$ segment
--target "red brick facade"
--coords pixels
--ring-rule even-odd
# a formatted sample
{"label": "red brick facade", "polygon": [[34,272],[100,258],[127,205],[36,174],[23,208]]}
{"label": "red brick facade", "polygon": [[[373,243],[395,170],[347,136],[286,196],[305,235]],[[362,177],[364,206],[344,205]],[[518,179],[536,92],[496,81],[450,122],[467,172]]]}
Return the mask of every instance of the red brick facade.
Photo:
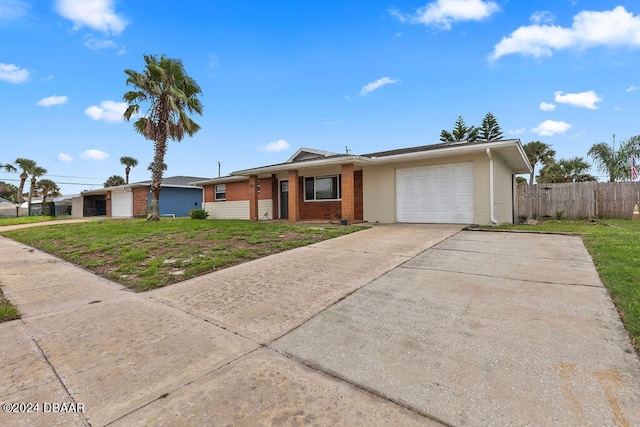
{"label": "red brick facade", "polygon": [[[322,201],[304,201],[304,176],[299,176],[297,169],[288,171],[289,192],[288,197],[288,221],[309,220],[338,220],[344,218],[347,212],[349,222],[363,220],[363,182],[361,170],[354,170],[353,164],[348,164],[341,167],[342,183],[341,194],[342,200]],[[256,177],[251,177],[247,180],[226,183],[226,199],[217,201],[250,201],[250,219],[256,220],[256,205],[252,193],[256,185]],[[258,200],[273,200],[273,217],[278,219],[279,191],[279,184],[277,176],[273,175],[269,178],[262,178],[257,181],[259,185]],[[204,185],[204,202],[215,202],[214,185]]]}
{"label": "red brick facade", "polygon": [[148,191],[147,187],[132,187],[133,199],[133,213],[134,217],[147,217],[148,195]]}
{"label": "red brick facade", "polygon": [[363,213],[363,187],[362,170],[357,170],[359,171],[354,171],[354,221],[363,221],[364,216]]}
{"label": "red brick facade", "polygon": [[111,207],[112,199],[112,195],[111,191],[107,191],[106,198],[106,213],[107,217],[112,217],[112,205]]}
{"label": "red brick facade", "polygon": [[[228,201],[233,201],[250,200],[251,190],[249,180],[243,180],[245,181],[227,182],[226,185],[226,200],[217,200],[217,202]],[[268,200],[272,199],[274,178],[265,178],[258,180],[260,189],[258,196],[258,200]],[[204,185],[204,202],[215,202],[215,185]],[[275,179],[276,191],[277,193],[277,179]]]}

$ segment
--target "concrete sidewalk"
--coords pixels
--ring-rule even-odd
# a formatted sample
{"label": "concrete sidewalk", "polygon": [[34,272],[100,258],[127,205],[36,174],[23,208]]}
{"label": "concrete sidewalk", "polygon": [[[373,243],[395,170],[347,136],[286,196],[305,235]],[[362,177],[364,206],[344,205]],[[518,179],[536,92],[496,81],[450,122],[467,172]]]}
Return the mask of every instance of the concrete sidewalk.
{"label": "concrete sidewalk", "polygon": [[52,402],[84,404],[85,413],[0,414],[0,425],[390,425],[640,425],[640,364],[610,300],[579,237],[502,233],[460,232],[460,226],[410,225],[385,225],[254,261],[144,294],[137,294],[46,254],[0,237],[0,286],[25,316],[21,320],[0,324],[0,402]]}

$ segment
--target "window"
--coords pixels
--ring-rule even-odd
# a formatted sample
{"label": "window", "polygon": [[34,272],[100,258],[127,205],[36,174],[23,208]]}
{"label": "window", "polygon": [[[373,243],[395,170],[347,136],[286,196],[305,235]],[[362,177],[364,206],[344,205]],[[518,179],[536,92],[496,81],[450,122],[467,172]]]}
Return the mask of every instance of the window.
{"label": "window", "polygon": [[341,197],[340,191],[341,183],[341,175],[331,175],[329,176],[305,177],[304,182],[304,189],[305,201],[332,200],[339,200]]}
{"label": "window", "polygon": [[220,184],[214,186],[214,199],[217,200],[226,200],[226,184]]}

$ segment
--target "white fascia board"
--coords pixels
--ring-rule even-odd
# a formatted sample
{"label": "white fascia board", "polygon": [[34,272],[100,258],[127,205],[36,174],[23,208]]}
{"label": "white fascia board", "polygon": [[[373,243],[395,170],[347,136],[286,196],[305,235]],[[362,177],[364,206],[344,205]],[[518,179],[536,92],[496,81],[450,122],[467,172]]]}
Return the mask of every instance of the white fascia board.
{"label": "white fascia board", "polygon": [[357,164],[370,163],[371,159],[359,156],[340,156],[342,157],[320,159],[301,162],[297,162],[285,164],[281,164],[270,166],[237,171],[230,173],[234,176],[241,176],[258,175],[268,173],[272,173],[287,170],[300,170],[314,167],[331,165],[352,163]]}

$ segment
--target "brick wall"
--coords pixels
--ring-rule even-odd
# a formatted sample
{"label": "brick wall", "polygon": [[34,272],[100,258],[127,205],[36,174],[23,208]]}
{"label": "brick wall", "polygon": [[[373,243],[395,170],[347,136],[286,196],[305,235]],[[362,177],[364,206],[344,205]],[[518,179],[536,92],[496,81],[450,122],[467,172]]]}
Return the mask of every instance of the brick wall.
{"label": "brick wall", "polygon": [[134,217],[146,217],[147,213],[148,199],[148,187],[132,187],[133,199],[133,213]]}
{"label": "brick wall", "polygon": [[341,218],[342,201],[316,201],[304,202],[304,178],[300,177],[298,180],[298,200],[300,201],[299,216],[299,220],[317,220],[321,219],[326,220],[336,220]]}
{"label": "brick wall", "polygon": [[112,202],[111,191],[107,191],[106,198],[106,213],[107,217],[111,217],[112,215],[112,208],[111,204]]}
{"label": "brick wall", "polygon": [[363,185],[362,170],[354,171],[354,197],[355,209],[354,220],[361,221],[363,220]]}
{"label": "brick wall", "polygon": [[[245,181],[230,182],[226,183],[226,201],[244,201],[249,200],[250,196],[249,180]],[[272,178],[264,178],[259,180],[260,182],[260,191],[258,195],[258,200],[263,200],[272,199],[273,189]],[[215,185],[204,185],[205,202],[214,202],[214,189]],[[222,200],[218,200],[219,203]]]}

